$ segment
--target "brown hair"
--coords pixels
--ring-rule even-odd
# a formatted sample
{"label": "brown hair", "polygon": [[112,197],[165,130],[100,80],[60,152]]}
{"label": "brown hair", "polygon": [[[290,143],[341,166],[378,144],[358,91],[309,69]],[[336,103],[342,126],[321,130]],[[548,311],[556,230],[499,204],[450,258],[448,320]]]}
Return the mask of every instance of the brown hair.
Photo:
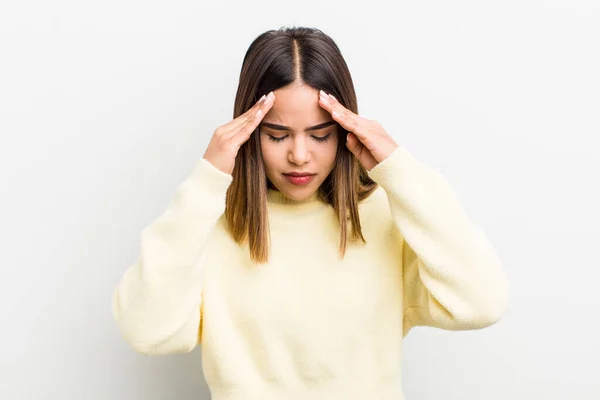
{"label": "brown hair", "polygon": [[[318,29],[302,27],[294,27],[268,31],[259,35],[250,45],[243,60],[234,108],[234,119],[246,112],[262,95],[296,82],[300,82],[316,89],[323,90],[337,98],[342,105],[357,114],[358,108],[353,82],[347,65],[336,43],[327,35]],[[266,263],[269,258],[270,243],[267,210],[267,189],[269,184],[262,159],[258,128],[239,149],[232,174],[233,180],[227,192],[225,214],[232,236],[237,243],[248,241],[251,260],[258,263]],[[340,224],[339,252],[342,259],[346,251],[348,232],[351,228],[351,240],[365,240],[362,234],[358,211],[358,203],[370,195],[378,185],[369,178],[367,172],[347,148],[344,139],[348,132],[338,123],[339,140],[334,168],[319,188],[319,197],[333,206]]]}

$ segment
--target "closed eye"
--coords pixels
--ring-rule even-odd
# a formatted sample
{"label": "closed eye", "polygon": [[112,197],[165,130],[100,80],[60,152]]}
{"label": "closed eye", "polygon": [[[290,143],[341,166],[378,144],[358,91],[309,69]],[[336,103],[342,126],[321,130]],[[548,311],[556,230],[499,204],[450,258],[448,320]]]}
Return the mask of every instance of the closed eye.
{"label": "closed eye", "polygon": [[280,142],[284,140],[288,135],[287,135],[280,137],[276,137],[271,135],[267,135],[268,139],[271,141],[276,142]]}
{"label": "closed eye", "polygon": [[318,142],[325,142],[331,138],[332,133],[330,133],[325,136],[321,137],[315,136],[311,136]]}
{"label": "closed eye", "polygon": [[[325,142],[331,138],[332,133],[330,133],[325,136],[321,137],[312,135],[311,137],[316,141],[320,143],[321,143]],[[289,135],[285,135],[280,137],[277,137],[269,134],[267,135],[269,140],[277,143],[281,142],[286,139]]]}

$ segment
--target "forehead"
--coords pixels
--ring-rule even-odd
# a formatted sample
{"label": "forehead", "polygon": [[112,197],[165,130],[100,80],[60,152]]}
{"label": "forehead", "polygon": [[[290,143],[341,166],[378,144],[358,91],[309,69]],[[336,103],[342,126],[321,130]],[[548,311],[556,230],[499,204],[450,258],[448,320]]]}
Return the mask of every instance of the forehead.
{"label": "forehead", "polygon": [[288,126],[295,130],[301,130],[307,127],[316,125],[323,122],[331,120],[330,114],[319,105],[319,90],[306,85],[294,83],[274,91],[275,97],[275,101],[272,107],[262,120],[264,121]]}

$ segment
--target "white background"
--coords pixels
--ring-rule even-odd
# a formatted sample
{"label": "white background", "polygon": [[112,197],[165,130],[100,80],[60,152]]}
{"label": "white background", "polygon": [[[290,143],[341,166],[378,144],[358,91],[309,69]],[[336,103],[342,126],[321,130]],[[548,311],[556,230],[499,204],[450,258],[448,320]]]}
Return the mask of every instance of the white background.
{"label": "white background", "polygon": [[349,2],[232,2],[109,0],[98,2],[57,0],[5,2],[0,7],[0,164],[2,191],[0,213],[0,314],[1,320],[0,399],[188,400],[210,399],[201,369],[200,348],[187,355],[148,357],[135,354],[120,337],[110,312],[111,293],[124,271],[138,256],[140,231],[163,212],[173,192],[202,154],[214,129],[230,120],[243,55],[251,41],[265,30],[292,25],[316,26],[335,39],[347,60],[357,88],[360,115],[377,120],[417,157],[440,169],[455,188],[472,219],[483,226],[502,258],[512,286],[511,304],[505,317],[497,324],[481,331],[453,332],[416,327],[405,340],[402,383],[407,400],[600,399],[599,324],[600,159],[600,3],[595,1],[507,0],[501,2],[461,1]]}

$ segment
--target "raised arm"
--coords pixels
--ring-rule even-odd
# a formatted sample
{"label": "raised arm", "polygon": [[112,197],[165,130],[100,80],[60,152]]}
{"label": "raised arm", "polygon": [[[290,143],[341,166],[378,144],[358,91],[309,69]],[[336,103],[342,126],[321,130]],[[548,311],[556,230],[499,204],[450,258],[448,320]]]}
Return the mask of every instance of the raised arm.
{"label": "raised arm", "polygon": [[219,170],[202,157],[185,181],[180,184],[165,212],[141,232],[141,252],[136,262],[127,270],[113,293],[112,302],[113,315],[125,339],[137,352],[152,355],[188,352],[195,347],[199,338],[199,326],[201,318],[202,292],[202,256],[204,247],[210,232],[224,211],[226,192],[233,177]]}
{"label": "raised arm", "polygon": [[481,228],[470,220],[449,183],[440,172],[418,160],[401,145],[390,156],[371,169],[368,175],[386,191],[394,222],[402,238],[404,290],[404,337],[413,326],[429,326],[449,330],[470,330],[483,328],[492,325],[502,317],[507,309],[510,289],[508,280],[497,253]]}
{"label": "raised arm", "polygon": [[127,342],[138,352],[152,355],[188,352],[192,350],[200,340],[200,328],[202,304],[203,270],[202,256],[209,234],[225,210],[227,190],[233,180],[232,174],[239,149],[250,137],[262,119],[273,105],[275,97],[272,92],[261,97],[251,108],[228,123],[217,128],[213,134],[204,155],[189,176],[178,188],[166,211],[143,231],[141,237],[141,253],[135,264],[128,269],[114,292],[112,309],[115,318]]}

